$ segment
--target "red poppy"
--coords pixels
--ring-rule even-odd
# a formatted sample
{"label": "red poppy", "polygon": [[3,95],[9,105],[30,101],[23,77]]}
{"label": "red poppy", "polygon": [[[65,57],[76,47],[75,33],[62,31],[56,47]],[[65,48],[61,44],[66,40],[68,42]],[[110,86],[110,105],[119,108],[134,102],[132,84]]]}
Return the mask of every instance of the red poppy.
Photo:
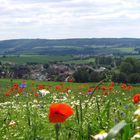
{"label": "red poppy", "polygon": [[132,99],[134,103],[136,103],[140,102],[140,94],[137,94],[133,96]]}
{"label": "red poppy", "polygon": [[102,88],[97,86],[95,89],[96,90],[100,90]]}
{"label": "red poppy", "polygon": [[115,84],[112,80],[111,85],[113,88]]}
{"label": "red poppy", "polygon": [[122,84],[121,88],[124,89],[128,88],[127,87],[127,85],[126,84]]}
{"label": "red poppy", "polygon": [[112,85],[111,87],[110,85],[109,90],[112,91],[114,87]]}
{"label": "red poppy", "polygon": [[38,97],[40,95],[36,93],[36,94],[33,95],[36,97]]}
{"label": "red poppy", "polygon": [[45,87],[45,85],[43,84],[39,85],[38,84],[37,89],[44,89]]}
{"label": "red poppy", "polygon": [[61,90],[61,87],[59,86],[54,87],[57,89],[55,90]]}
{"label": "red poppy", "polygon": [[9,91],[5,93],[5,96],[10,96],[11,94]]}
{"label": "red poppy", "polygon": [[88,92],[92,92],[92,90],[90,89],[88,90],[86,91]]}
{"label": "red poppy", "polygon": [[104,87],[100,88],[104,91],[109,89],[108,88]]}
{"label": "red poppy", "polygon": [[68,92],[70,89],[68,86],[65,91],[66,92]]}
{"label": "red poppy", "polygon": [[49,119],[51,123],[61,123],[65,121],[66,119],[72,115],[73,115],[74,110],[73,112],[73,110],[69,105],[61,103],[59,104],[55,103],[57,104],[51,104],[50,107],[50,112],[48,116]]}
{"label": "red poppy", "polygon": [[22,94],[24,89],[20,88],[19,87],[18,91],[21,95]]}
{"label": "red poppy", "polygon": [[69,82],[73,82],[72,78],[71,80],[70,78]]}
{"label": "red poppy", "polygon": [[10,89],[11,92],[14,92],[15,90],[14,86],[13,88]]}
{"label": "red poppy", "polygon": [[133,87],[131,86],[127,86],[127,90],[129,91],[132,90]]}
{"label": "red poppy", "polygon": [[18,84],[14,84],[14,88],[17,89],[18,89],[19,85]]}

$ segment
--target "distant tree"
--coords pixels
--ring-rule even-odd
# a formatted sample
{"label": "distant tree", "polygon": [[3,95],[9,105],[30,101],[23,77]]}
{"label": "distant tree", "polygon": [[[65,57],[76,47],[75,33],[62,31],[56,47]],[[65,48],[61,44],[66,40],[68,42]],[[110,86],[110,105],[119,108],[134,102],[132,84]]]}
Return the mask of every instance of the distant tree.
{"label": "distant tree", "polygon": [[13,79],[14,78],[20,78],[18,79],[25,78],[29,78],[30,73],[30,69],[26,66],[21,66],[23,65],[19,66],[16,66],[12,67],[10,71],[12,72]]}
{"label": "distant tree", "polygon": [[5,58],[8,56],[4,55],[1,57]]}
{"label": "distant tree", "polygon": [[138,61],[135,63],[134,72],[139,73],[140,73],[140,61]]}
{"label": "distant tree", "polygon": [[119,73],[114,73],[112,77],[112,81],[116,82],[120,82],[124,83],[128,82],[128,77],[125,73],[121,72]]}
{"label": "distant tree", "polygon": [[96,65],[110,65],[114,63],[114,61],[112,57],[108,57],[102,56],[104,57],[99,56],[95,58],[95,61]]}
{"label": "distant tree", "polygon": [[100,72],[92,71],[89,76],[89,82],[98,82],[104,79],[105,77],[105,72]]}
{"label": "distant tree", "polygon": [[128,62],[124,62],[122,63],[121,63],[120,67],[120,71],[128,74],[132,72],[133,72],[133,70],[134,66],[130,63]]}
{"label": "distant tree", "polygon": [[76,82],[88,82],[89,78],[89,74],[86,69],[79,69],[81,70],[77,70],[73,75],[74,78]]}
{"label": "distant tree", "polygon": [[135,84],[140,82],[140,77],[139,73],[133,73],[129,75],[128,78],[129,83],[131,83]]}
{"label": "distant tree", "polygon": [[90,74],[89,78],[89,82],[98,82],[100,78],[99,77],[99,73],[94,71],[93,70]]}
{"label": "distant tree", "polygon": [[124,61],[128,63],[129,63],[134,66],[137,61],[137,59],[130,57],[129,57],[124,60]]}

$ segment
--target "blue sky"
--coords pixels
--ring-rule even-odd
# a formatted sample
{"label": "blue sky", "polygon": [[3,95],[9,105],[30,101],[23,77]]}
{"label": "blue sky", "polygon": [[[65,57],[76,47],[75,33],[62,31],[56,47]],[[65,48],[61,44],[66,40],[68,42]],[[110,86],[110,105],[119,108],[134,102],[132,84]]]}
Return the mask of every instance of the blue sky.
{"label": "blue sky", "polygon": [[8,39],[23,38],[46,38],[50,39],[71,38],[90,38],[99,37],[97,38],[104,37],[118,37],[116,38],[125,37],[133,37],[140,38],[140,0],[0,0],[0,40]]}

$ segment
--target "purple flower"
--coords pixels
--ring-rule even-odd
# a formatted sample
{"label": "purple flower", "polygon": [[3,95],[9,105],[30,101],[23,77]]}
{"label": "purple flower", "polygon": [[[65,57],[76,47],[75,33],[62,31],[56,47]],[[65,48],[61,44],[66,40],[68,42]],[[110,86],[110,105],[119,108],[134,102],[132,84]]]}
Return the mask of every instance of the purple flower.
{"label": "purple flower", "polygon": [[27,84],[24,84],[24,83],[20,85],[20,88],[26,88],[27,86]]}

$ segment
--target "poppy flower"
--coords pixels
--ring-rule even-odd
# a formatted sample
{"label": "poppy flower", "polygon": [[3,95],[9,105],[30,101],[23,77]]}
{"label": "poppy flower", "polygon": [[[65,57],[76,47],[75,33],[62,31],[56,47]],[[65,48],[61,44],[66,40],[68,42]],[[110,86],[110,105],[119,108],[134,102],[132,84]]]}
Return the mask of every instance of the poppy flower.
{"label": "poppy flower", "polygon": [[111,85],[113,88],[115,84],[112,80]]}
{"label": "poppy flower", "polygon": [[23,88],[19,88],[18,91],[20,93],[24,92],[23,91]]}
{"label": "poppy flower", "polygon": [[67,93],[70,89],[68,86],[66,89]]}
{"label": "poppy flower", "polygon": [[17,89],[18,89],[19,85],[18,84],[14,84],[14,88]]}
{"label": "poppy flower", "polygon": [[13,87],[9,90],[12,92],[16,91],[15,90],[15,88]]}
{"label": "poppy flower", "polygon": [[66,119],[72,115],[73,115],[74,110],[73,112],[73,110],[69,105],[61,103],[59,104],[55,103],[57,104],[51,104],[50,107],[50,112],[48,116],[49,119],[51,123],[61,123],[65,121]]}
{"label": "poppy flower", "polygon": [[114,87],[112,85],[111,87],[110,85],[109,90],[112,91]]}
{"label": "poppy flower", "polygon": [[127,86],[127,90],[129,91],[132,90],[133,87],[131,86]]}
{"label": "poppy flower", "polygon": [[104,87],[100,88],[104,91],[109,89],[108,88]]}
{"label": "poppy flower", "polygon": [[132,99],[134,103],[136,103],[140,102],[140,94],[137,94],[133,96]]}
{"label": "poppy flower", "polygon": [[93,92],[90,88],[88,91],[87,89],[87,94],[93,94]]}
{"label": "poppy flower", "polygon": [[72,78],[71,80],[70,78],[69,82],[73,82]]}
{"label": "poppy flower", "polygon": [[61,90],[61,87],[59,86],[54,87],[57,89],[55,90]]}
{"label": "poppy flower", "polygon": [[11,94],[9,91],[5,93],[5,96],[10,96]]}
{"label": "poppy flower", "polygon": [[36,94],[33,95],[36,97],[38,97],[40,95],[36,93]]}
{"label": "poppy flower", "polygon": [[38,84],[37,89],[44,89],[45,87],[45,85],[43,84],[39,85]]}
{"label": "poppy flower", "polygon": [[123,90],[127,88],[127,85],[126,84],[122,84],[121,88],[123,89]]}

